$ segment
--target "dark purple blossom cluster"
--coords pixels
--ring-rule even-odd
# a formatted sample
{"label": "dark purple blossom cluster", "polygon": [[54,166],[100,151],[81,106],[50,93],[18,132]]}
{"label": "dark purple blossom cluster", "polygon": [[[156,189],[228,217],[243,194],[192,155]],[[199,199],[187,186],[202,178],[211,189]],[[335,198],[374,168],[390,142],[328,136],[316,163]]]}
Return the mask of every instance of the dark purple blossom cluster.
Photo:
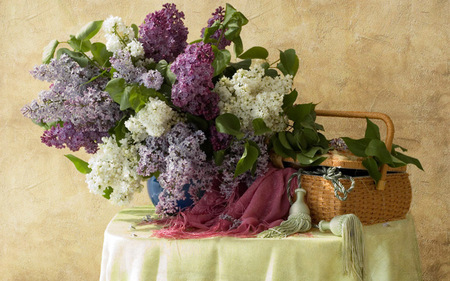
{"label": "dark purple blossom cluster", "polygon": [[[225,38],[224,34],[226,30],[220,29],[210,36],[210,38],[218,40],[220,40],[216,46],[220,49],[224,49],[231,44],[231,41]],[[223,22],[225,14],[225,10],[223,7],[219,6],[212,15],[212,16],[208,21],[208,26],[206,27],[211,27],[217,20],[221,23]],[[203,28],[201,32],[201,37],[203,38],[204,36],[204,32],[205,28]]]}
{"label": "dark purple blossom cluster", "polygon": [[172,62],[184,50],[187,45],[186,39],[187,41],[188,30],[184,25],[183,21],[184,17],[184,13],[177,10],[176,5],[167,3],[163,5],[163,9],[147,15],[143,24],[140,25],[139,32],[140,37],[139,40],[143,45],[146,58],[152,58],[156,61],[165,60],[168,62]]}
{"label": "dark purple blossom cluster", "polygon": [[48,91],[43,91],[39,94],[39,98],[22,108],[22,113],[35,122],[52,127],[45,131],[41,139],[45,144],[59,148],[68,147],[75,152],[84,146],[88,153],[95,153],[102,138],[108,135],[108,131],[123,116],[118,106],[107,93],[101,90],[105,87],[107,80],[101,78],[88,82],[92,77],[98,75],[98,71],[88,67],[81,68],[78,64],[66,55],[62,55],[59,59],[53,59],[49,64],[36,67],[31,73],[35,78],[53,83]]}
{"label": "dark purple blossom cluster", "polygon": [[233,137],[230,135],[223,133],[218,132],[216,126],[212,125],[210,128],[210,140],[213,147],[213,150],[216,151],[226,149],[229,145]]}
{"label": "dark purple blossom cluster", "polygon": [[45,131],[41,137],[42,142],[49,146],[53,146],[60,149],[67,147],[73,151],[78,151],[82,147],[84,147],[87,153],[93,153],[97,152],[98,148],[98,143],[101,143],[101,138],[108,136],[108,131],[104,132],[93,130],[89,130],[85,127],[82,131],[76,127],[70,122],[65,122],[63,125],[57,124],[50,129]]}
{"label": "dark purple blossom cluster", "polygon": [[214,119],[219,114],[219,110],[218,106],[219,98],[218,94],[211,91],[214,86],[212,82],[214,71],[212,64],[214,59],[214,55],[211,45],[200,42],[187,46],[184,53],[177,57],[171,67],[172,72],[177,76],[177,81],[172,88],[172,100],[173,104],[194,115],[205,117],[208,120]]}

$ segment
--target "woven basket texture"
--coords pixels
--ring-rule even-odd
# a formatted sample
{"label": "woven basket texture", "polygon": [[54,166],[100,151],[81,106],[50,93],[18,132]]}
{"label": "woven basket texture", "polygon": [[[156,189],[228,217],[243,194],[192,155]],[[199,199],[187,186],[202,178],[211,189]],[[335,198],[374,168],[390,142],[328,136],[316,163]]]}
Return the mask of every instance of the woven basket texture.
{"label": "woven basket texture", "polygon": [[[333,184],[320,176],[312,175],[302,175],[301,180],[301,186],[307,191],[306,202],[311,212],[312,222],[316,224],[321,220],[330,221],[334,216],[352,213],[356,215],[364,225],[368,225],[404,219],[409,210],[412,198],[412,194],[411,185],[407,173],[389,173],[387,176],[387,181],[385,190],[377,190],[373,179],[368,176],[354,177],[355,183],[354,189],[349,193],[346,201],[342,201],[336,198]],[[341,183],[348,189],[351,184],[350,180],[344,179],[340,179]]]}

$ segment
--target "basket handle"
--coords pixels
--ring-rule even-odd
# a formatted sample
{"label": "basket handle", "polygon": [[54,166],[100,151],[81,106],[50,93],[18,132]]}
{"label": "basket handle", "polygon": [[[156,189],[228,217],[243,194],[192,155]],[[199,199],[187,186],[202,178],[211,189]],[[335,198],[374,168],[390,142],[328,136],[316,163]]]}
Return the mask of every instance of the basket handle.
{"label": "basket handle", "polygon": [[[386,125],[387,131],[385,144],[388,151],[391,151],[395,129],[394,131],[394,125],[391,119],[388,115],[382,113],[374,112],[347,111],[322,110],[315,110],[317,116],[339,117],[352,118],[361,118],[378,119],[383,121]],[[384,190],[386,183],[386,178],[388,166],[387,164],[383,164],[381,168],[381,178],[378,182],[377,186],[377,190]]]}

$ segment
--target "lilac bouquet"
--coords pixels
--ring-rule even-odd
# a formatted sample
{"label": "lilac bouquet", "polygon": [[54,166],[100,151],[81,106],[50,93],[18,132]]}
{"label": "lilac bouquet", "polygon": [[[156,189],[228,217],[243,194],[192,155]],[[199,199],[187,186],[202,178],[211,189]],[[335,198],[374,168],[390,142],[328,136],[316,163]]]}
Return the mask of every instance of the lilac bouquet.
{"label": "lilac bouquet", "polygon": [[[51,83],[48,89],[41,91],[38,98],[22,108],[23,114],[45,129],[41,139],[45,145],[77,151],[82,147],[93,156],[86,162],[71,154],[66,155],[86,177],[86,182],[91,192],[102,196],[117,204],[127,204],[135,193],[143,189],[142,181],[154,175],[163,188],[156,211],[163,216],[179,212],[176,202],[187,197],[182,186],[189,184],[188,194],[196,201],[206,192],[216,189],[226,198],[234,196],[240,189],[248,187],[258,177],[264,175],[269,165],[269,150],[284,157],[293,157],[305,165],[319,164],[328,148],[328,141],[317,131],[322,128],[315,123],[314,104],[294,105],[298,93],[292,89],[293,79],[299,67],[299,60],[294,50],[280,51],[278,60],[269,63],[267,49],[255,46],[244,51],[240,32],[249,20],[229,4],[215,10],[200,32],[200,39],[187,43],[188,28],[183,24],[184,14],[173,4],[165,4],[161,10],[147,15],[141,25],[128,25],[119,17],[111,16],[105,20],[90,22],[64,43],[53,39],[43,51],[43,64],[30,71],[33,77]],[[91,41],[99,31],[103,32],[106,43]],[[232,45],[235,58],[233,63],[231,53],[227,48]]]}

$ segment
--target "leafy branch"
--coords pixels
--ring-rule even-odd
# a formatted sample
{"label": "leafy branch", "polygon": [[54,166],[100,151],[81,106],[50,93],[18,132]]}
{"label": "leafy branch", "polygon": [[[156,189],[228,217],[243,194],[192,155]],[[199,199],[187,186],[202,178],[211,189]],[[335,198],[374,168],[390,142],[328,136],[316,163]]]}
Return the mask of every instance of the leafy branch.
{"label": "leafy branch", "polygon": [[394,144],[393,143],[391,151],[388,151],[384,142],[380,138],[379,127],[367,118],[366,117],[367,125],[364,138],[360,139],[353,139],[346,137],[342,137],[348,148],[355,155],[363,158],[362,164],[368,171],[370,176],[377,182],[380,180],[381,176],[380,169],[382,165],[386,164],[391,167],[401,167],[411,163],[422,170],[424,170],[419,160],[408,156],[395,150],[399,147],[403,152],[407,151],[406,149]]}

